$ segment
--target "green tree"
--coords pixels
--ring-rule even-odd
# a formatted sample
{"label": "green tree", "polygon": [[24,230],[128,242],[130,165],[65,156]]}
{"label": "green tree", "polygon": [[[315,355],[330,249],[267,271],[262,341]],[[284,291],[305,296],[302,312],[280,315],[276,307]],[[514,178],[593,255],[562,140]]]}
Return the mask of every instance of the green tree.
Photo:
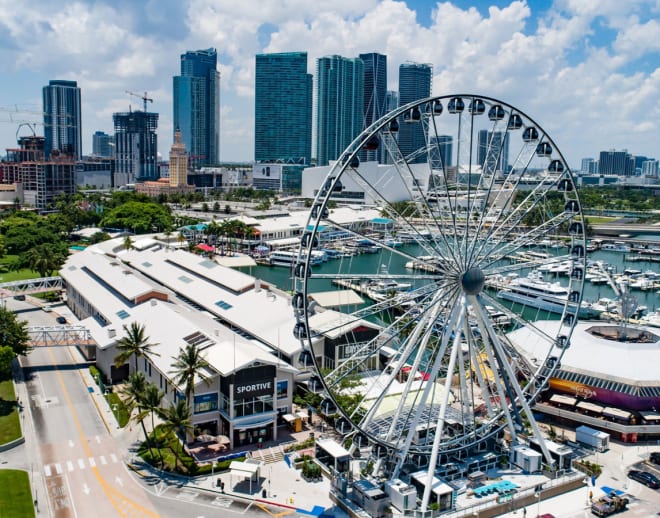
{"label": "green tree", "polygon": [[146,378],[142,372],[134,372],[129,377],[126,383],[122,386],[121,391],[124,403],[128,409],[131,421],[139,423],[142,429],[148,449],[151,454],[151,446],[148,434],[144,422],[144,420],[149,413],[144,407],[143,403],[148,385]]}
{"label": "green tree", "polygon": [[15,355],[26,355],[29,350],[29,335],[26,328],[27,322],[18,320],[13,312],[0,305],[0,344],[11,348]]}
{"label": "green tree", "polygon": [[13,360],[15,359],[16,355],[10,346],[0,346],[0,379],[7,379],[11,376]]}
{"label": "green tree", "polygon": [[68,252],[63,244],[57,244],[46,243],[35,246],[21,255],[21,265],[30,269],[30,270],[38,272],[41,277],[47,277],[52,275],[60,269],[66,260]]}
{"label": "green tree", "polygon": [[171,226],[173,222],[172,217],[167,207],[151,201],[137,201],[129,201],[110,210],[103,218],[101,222],[102,226],[114,228],[129,229],[133,231],[137,234],[142,234],[152,232],[153,228],[163,229]]}
{"label": "green tree", "polygon": [[134,249],[134,242],[130,235],[128,235],[124,237],[123,243],[123,247],[126,251]]}
{"label": "green tree", "polygon": [[118,352],[114,360],[115,367],[120,367],[128,361],[132,357],[134,357],[135,363],[135,368],[134,372],[138,372],[138,358],[143,357],[150,361],[152,356],[161,356],[152,349],[159,344],[150,343],[145,331],[145,326],[133,321],[129,327],[123,326],[126,334],[117,343],[116,348]]}
{"label": "green tree", "polygon": [[[161,411],[161,417],[163,420],[163,427],[166,432],[173,432],[184,442],[193,429],[190,409],[186,400],[180,400]],[[177,469],[180,456],[183,450],[183,443],[181,441],[179,451],[174,451],[175,459],[175,469]]]}
{"label": "green tree", "polygon": [[184,348],[180,349],[179,355],[175,357],[171,372],[173,379],[177,386],[184,386],[186,402],[190,408],[192,414],[192,409],[195,381],[196,377],[209,384],[210,378],[203,373],[209,366],[208,361],[203,357],[201,349],[195,344],[187,344]]}

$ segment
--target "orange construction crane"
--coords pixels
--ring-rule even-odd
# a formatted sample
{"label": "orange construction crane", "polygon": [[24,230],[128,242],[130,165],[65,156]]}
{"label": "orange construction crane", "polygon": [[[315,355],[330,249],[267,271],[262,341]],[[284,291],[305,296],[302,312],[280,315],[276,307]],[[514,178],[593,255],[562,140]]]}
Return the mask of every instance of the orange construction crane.
{"label": "orange construction crane", "polygon": [[144,110],[144,112],[147,112],[147,102],[149,102],[153,103],[153,99],[148,97],[146,90],[143,95],[130,91],[126,90],[125,93],[139,98],[143,100]]}

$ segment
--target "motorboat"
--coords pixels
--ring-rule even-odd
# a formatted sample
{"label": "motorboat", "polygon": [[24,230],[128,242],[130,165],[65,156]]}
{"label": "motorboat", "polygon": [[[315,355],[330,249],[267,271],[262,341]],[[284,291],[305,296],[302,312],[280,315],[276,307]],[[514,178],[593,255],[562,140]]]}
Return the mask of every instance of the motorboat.
{"label": "motorboat", "polygon": [[[298,260],[298,252],[281,250],[273,251],[268,257],[269,263],[273,266],[279,266],[292,267]],[[322,256],[312,253],[309,260],[310,265],[317,265],[323,262]],[[300,258],[301,262],[305,261],[305,255],[303,254]]]}

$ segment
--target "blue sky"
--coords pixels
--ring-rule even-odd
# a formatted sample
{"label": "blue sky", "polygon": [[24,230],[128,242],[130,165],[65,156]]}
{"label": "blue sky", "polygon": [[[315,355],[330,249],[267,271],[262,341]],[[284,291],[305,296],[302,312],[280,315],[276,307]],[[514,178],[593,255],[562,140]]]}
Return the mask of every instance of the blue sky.
{"label": "blue sky", "polygon": [[[572,166],[604,149],[627,149],[632,153],[660,158],[660,4],[659,0],[453,1],[336,0],[327,3],[314,0],[143,0],[88,1],[26,0],[18,10],[12,0],[0,0],[0,54],[3,69],[0,75],[0,150],[15,146],[18,121],[40,121],[42,87],[51,79],[76,79],[83,92],[83,151],[91,152],[91,135],[97,130],[112,132],[112,113],[140,107],[141,102],[124,91],[148,92],[155,102],[149,107],[160,114],[159,149],[166,156],[172,141],[172,76],[179,72],[179,55],[187,50],[216,47],[220,57],[222,111],[221,134],[221,159],[231,161],[254,159],[254,55],[259,52],[308,51],[308,70],[313,74],[316,58],[333,53],[353,57],[362,52],[378,51],[388,55],[389,87],[396,90],[398,65],[407,60],[434,64],[434,95],[473,92],[501,99],[528,113],[549,132]],[[20,135],[29,132],[28,127],[20,127]]]}

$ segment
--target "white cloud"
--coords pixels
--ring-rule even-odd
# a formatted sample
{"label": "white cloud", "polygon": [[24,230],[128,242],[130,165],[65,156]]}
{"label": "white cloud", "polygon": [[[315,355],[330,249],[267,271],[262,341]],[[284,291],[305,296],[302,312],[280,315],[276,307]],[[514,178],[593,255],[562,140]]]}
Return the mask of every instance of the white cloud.
{"label": "white cloud", "polygon": [[[232,2],[222,0],[102,1],[32,0],[29,8],[16,9],[14,1],[0,0],[0,56],[6,65],[0,90],[0,107],[39,102],[42,87],[50,79],[76,79],[83,90],[83,131],[87,136],[99,129],[112,131],[111,113],[142,104],[123,91],[148,92],[155,102],[149,108],[160,113],[159,136],[161,151],[166,155],[171,142],[172,76],[179,72],[179,55],[187,50],[215,47],[218,51],[222,93],[222,158],[229,160],[250,160],[253,156],[255,54],[262,52],[307,51],[310,74],[315,72],[316,58],[333,53],[355,58],[361,52],[380,51],[388,56],[389,87],[396,90],[399,64],[408,61],[431,63],[434,68],[434,93],[477,92],[499,98],[524,110],[550,132],[573,165],[583,156],[595,156],[600,149],[625,148],[634,153],[659,157],[660,41],[660,3],[656,0],[556,0],[542,13],[524,1],[512,1],[504,7],[462,9],[448,2],[428,1],[425,13],[417,13],[402,0],[336,0],[328,3],[311,0],[244,0]],[[15,126],[0,122],[0,147],[13,147]],[[430,18],[430,22],[422,26],[417,20]]]}

